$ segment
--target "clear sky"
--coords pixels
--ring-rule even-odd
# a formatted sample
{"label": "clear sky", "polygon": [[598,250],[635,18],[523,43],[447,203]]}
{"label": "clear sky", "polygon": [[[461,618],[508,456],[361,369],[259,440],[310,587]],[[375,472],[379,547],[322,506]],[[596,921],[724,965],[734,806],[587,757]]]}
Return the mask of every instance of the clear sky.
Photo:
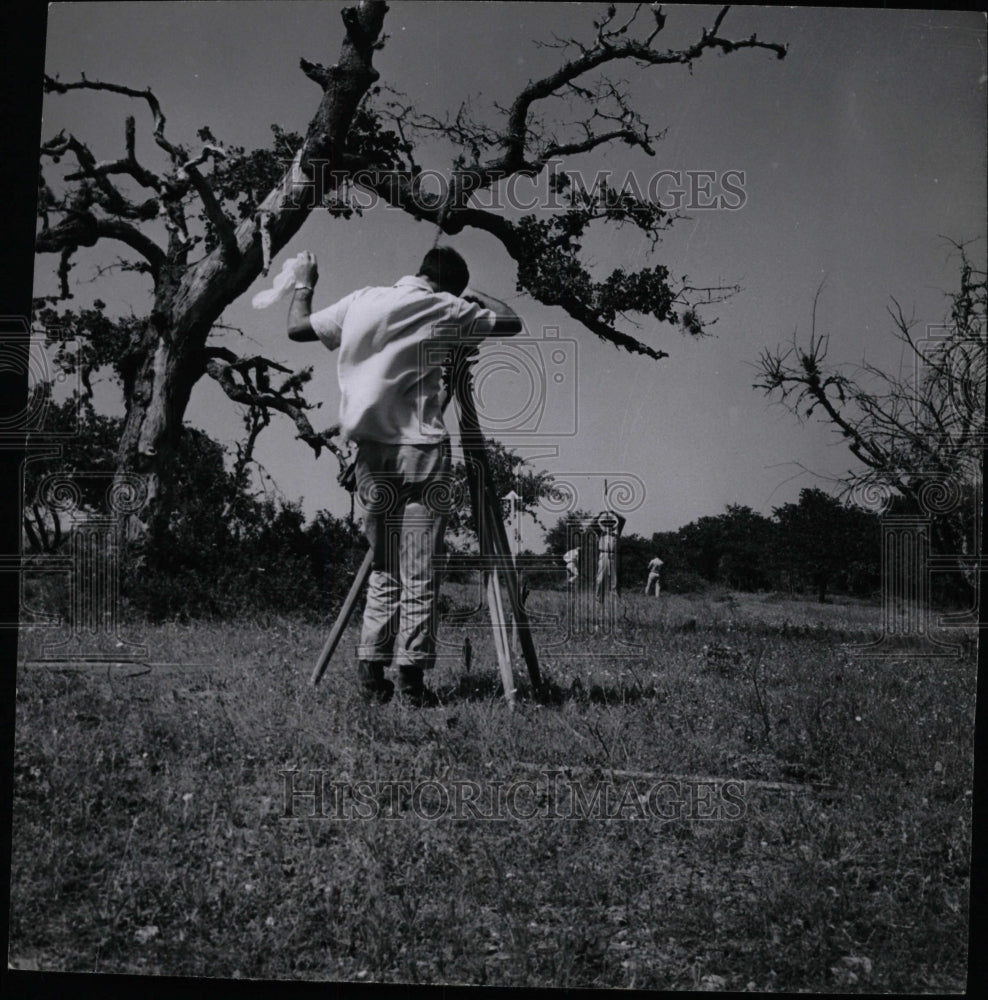
{"label": "clear sky", "polygon": [[[536,446],[534,463],[576,483],[580,506],[600,508],[603,476],[637,475],[645,491],[625,530],[648,535],[740,503],[766,513],[820,481],[791,464],[838,476],[853,463],[824,425],[802,425],[751,388],[760,350],[809,332],[813,296],[824,277],[817,331],[829,333],[833,360],[898,364],[887,307],[893,295],[921,327],[940,322],[957,270],[945,239],[976,240],[974,256],[984,256],[986,215],[985,20],[978,12],[734,7],[721,34],[788,43],[786,60],[760,50],[706,56],[692,67],[619,67],[635,106],[655,130],[667,129],[653,159],[624,146],[574,158],[565,165],[590,177],[607,168],[620,180],[631,172],[641,189],[660,170],[744,172],[744,205],[736,210],[697,210],[668,233],[652,261],[628,230],[603,233],[586,242],[598,272],[662,263],[699,285],[740,284],[741,294],[714,309],[716,337],[694,342],[649,322],[623,328],[671,355],[655,363],[604,344],[562,312],[515,293],[513,264],[496,240],[468,231],[450,241],[469,261],[476,286],[513,304],[536,339],[549,326],[567,343],[563,384],[550,383],[543,437],[503,439]],[[225,143],[249,147],[268,142],[272,122],[303,132],[320,94],[298,68],[299,58],[334,63],[342,36],[339,3],[311,2],[56,3],[50,6],[47,72],[152,87],[164,106],[170,138],[194,145],[196,129],[205,124]],[[384,82],[404,93],[422,110],[441,114],[468,99],[481,116],[557,65],[560,52],[533,44],[556,36],[587,39],[603,4],[393,2],[385,22],[388,44],[374,59]],[[414,270],[436,230],[383,207],[346,223],[316,212],[276,261],[312,249],[321,262],[316,308],[367,284],[387,284]],[[338,403],[334,357],[319,346],[288,343],[283,307],[252,311],[249,297],[270,282],[262,279],[223,316],[249,339],[227,333],[223,342],[297,366],[316,365],[311,397],[325,400],[315,426],[332,423]],[[275,419],[256,452],[288,498],[303,498],[306,512],[349,510],[332,455],[315,461],[288,421]],[[64,127],[89,142],[97,158],[114,158],[122,151],[124,115],[138,114],[139,154],[155,160],[145,109],[117,96],[84,92],[46,98],[44,138]],[[121,311],[146,309],[148,280],[130,276],[87,281],[118,252],[99,248],[78,259],[77,305],[98,295]],[[195,389],[187,420],[230,442],[240,431],[238,408],[206,377]],[[529,375],[491,369],[485,403],[493,423],[524,403]],[[664,46],[695,40],[717,7],[669,7]],[[51,290],[55,258],[40,258],[35,293]],[[437,152],[423,165],[445,167]]]}

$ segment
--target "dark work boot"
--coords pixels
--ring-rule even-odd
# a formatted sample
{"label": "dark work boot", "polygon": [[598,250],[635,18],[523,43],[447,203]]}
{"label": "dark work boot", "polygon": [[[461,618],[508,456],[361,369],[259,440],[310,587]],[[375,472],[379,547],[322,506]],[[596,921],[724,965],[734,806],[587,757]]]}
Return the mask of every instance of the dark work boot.
{"label": "dark work boot", "polygon": [[361,660],[358,664],[358,678],[360,685],[360,692],[366,702],[384,704],[390,700],[394,692],[394,683],[384,677],[385,663],[378,661],[369,661]]}
{"label": "dark work boot", "polygon": [[400,699],[417,708],[435,707],[440,704],[436,694],[424,686],[424,672],[422,667],[402,664],[399,668],[399,676],[398,691]]}

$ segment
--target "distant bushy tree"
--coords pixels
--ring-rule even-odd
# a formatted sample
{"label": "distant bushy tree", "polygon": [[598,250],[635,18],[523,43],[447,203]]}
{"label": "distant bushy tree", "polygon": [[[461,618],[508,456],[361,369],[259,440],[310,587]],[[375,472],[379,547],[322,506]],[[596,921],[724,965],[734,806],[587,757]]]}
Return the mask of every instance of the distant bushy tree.
{"label": "distant bushy tree", "polygon": [[60,402],[54,401],[51,382],[32,387],[26,411],[37,415],[46,435],[62,439],[61,456],[55,461],[40,461],[30,456],[24,467],[22,490],[22,522],[27,552],[52,554],[63,548],[66,540],[67,517],[56,500],[43,486],[46,476],[56,471],[67,474],[78,491],[78,508],[83,512],[97,509],[106,486],[93,477],[78,473],[95,473],[112,474],[116,467],[115,454],[121,420],[101,415],[94,410],[87,396],[77,395]]}
{"label": "distant bushy tree", "polygon": [[[260,610],[325,616],[339,605],[366,546],[350,522],[322,511],[307,526],[300,504],[253,492],[245,467],[229,460],[226,449],[201,430],[186,426],[180,441],[175,472],[176,502],[168,512],[167,533],[159,539],[146,535],[128,541],[120,552],[122,595],[131,608],[154,619],[227,616]],[[116,470],[115,449],[123,419],[98,415],[84,397],[55,403],[47,386],[35,388],[34,405],[44,405],[44,430],[65,432],[61,455],[27,462],[24,480],[24,535],[27,550],[41,557],[66,549],[73,523],[43,486],[46,476],[66,473],[78,490],[75,516],[106,515],[105,491]]]}
{"label": "distant bushy tree", "polygon": [[679,558],[709,582],[719,582],[736,589],[747,590],[763,589],[770,586],[769,556],[772,533],[772,526],[769,520],[746,506],[729,505],[724,514],[704,517],[681,528],[678,533]]}
{"label": "distant bushy tree", "polygon": [[558,519],[555,525],[546,531],[544,537],[545,548],[548,553],[561,556],[572,547],[574,537],[579,538],[584,530],[582,526],[590,522],[595,515],[587,510],[578,508],[569,511]]}
{"label": "distant bushy tree", "polygon": [[[582,548],[582,539],[588,523],[596,516],[591,512],[581,508],[576,508],[567,512],[557,520],[556,524],[544,533],[545,553],[560,557],[560,564],[563,555],[573,547]],[[581,560],[578,566],[580,579],[586,582],[593,578],[595,567],[588,564],[586,560]]]}
{"label": "distant bushy tree", "polygon": [[655,553],[649,540],[634,533],[622,536],[619,547],[618,570],[619,589],[633,592],[642,590],[648,574],[648,563]]}
{"label": "distant bushy tree", "polygon": [[817,488],[802,489],[797,503],[790,503],[774,509],[773,516],[777,525],[774,554],[777,567],[797,586],[808,584],[814,588],[819,602],[825,601],[828,590],[839,589],[848,592],[869,592],[877,589],[880,577],[880,523],[876,515],[847,504]]}
{"label": "distant bushy tree", "polygon": [[650,540],[650,557],[657,554],[663,561],[661,584],[662,590],[667,593],[695,593],[704,591],[709,583],[697,570],[692,560],[689,548],[682,536],[683,528],[676,531],[658,532],[653,533]]}
{"label": "distant bushy tree", "polygon": [[[501,516],[506,518],[511,515],[510,503],[503,498],[513,490],[520,498],[519,505],[521,513],[533,517],[537,524],[541,524],[537,516],[539,501],[551,493],[553,486],[553,476],[545,470],[535,471],[524,458],[495,439],[487,439],[485,443],[494,494],[501,500]],[[453,512],[448,519],[448,530],[451,535],[466,534],[465,541],[472,546],[476,543],[476,519],[469,502],[466,465],[461,460],[453,466],[456,493],[463,501],[459,509]]]}
{"label": "distant bushy tree", "polygon": [[313,589],[307,605],[324,614],[335,614],[363,558],[366,543],[356,525],[347,518],[338,518],[324,510],[318,512],[303,532]]}

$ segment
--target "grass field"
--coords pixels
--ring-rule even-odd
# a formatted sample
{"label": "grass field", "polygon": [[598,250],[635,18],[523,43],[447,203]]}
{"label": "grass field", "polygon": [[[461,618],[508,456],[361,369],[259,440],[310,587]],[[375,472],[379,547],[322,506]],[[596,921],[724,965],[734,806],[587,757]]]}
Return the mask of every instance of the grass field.
{"label": "grass field", "polygon": [[[677,989],[947,992],[965,989],[976,653],[972,635],[956,658],[864,659],[848,647],[876,636],[880,608],[860,602],[821,605],[778,595],[622,597],[614,627],[561,646],[542,635],[542,664],[554,697],[541,706],[527,695],[523,665],[517,662],[518,706],[510,713],[502,695],[489,633],[472,628],[473,662],[468,674],[457,654],[431,677],[442,707],[366,706],[357,695],[350,633],[318,689],[307,682],[326,630],[286,619],[132,627],[148,643],[155,666],[22,664],[18,671],[10,959],[17,968],[225,977]],[[514,805],[500,819],[442,809],[449,788],[507,789]],[[642,797],[663,775],[681,792],[673,819],[643,808]],[[563,614],[563,594],[535,591],[528,602],[536,614]],[[331,806],[304,794],[322,774],[336,792]],[[24,631],[21,660],[37,658],[45,634]],[[473,589],[453,586],[447,599],[453,611],[473,605]],[[559,809],[562,786],[580,788],[578,816]],[[615,815],[592,807],[600,790],[620,804]],[[443,630],[458,650],[461,631]],[[393,794],[399,778],[415,789]]]}

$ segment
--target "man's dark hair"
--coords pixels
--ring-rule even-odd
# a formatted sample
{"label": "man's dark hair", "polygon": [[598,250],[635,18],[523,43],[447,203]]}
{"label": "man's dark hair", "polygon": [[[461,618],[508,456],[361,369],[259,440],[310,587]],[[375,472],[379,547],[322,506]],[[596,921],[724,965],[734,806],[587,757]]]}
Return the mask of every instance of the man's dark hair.
{"label": "man's dark hair", "polygon": [[439,246],[427,252],[419,268],[418,275],[425,277],[437,283],[440,290],[459,296],[469,283],[469,272],[466,262],[458,252],[447,246]]}

